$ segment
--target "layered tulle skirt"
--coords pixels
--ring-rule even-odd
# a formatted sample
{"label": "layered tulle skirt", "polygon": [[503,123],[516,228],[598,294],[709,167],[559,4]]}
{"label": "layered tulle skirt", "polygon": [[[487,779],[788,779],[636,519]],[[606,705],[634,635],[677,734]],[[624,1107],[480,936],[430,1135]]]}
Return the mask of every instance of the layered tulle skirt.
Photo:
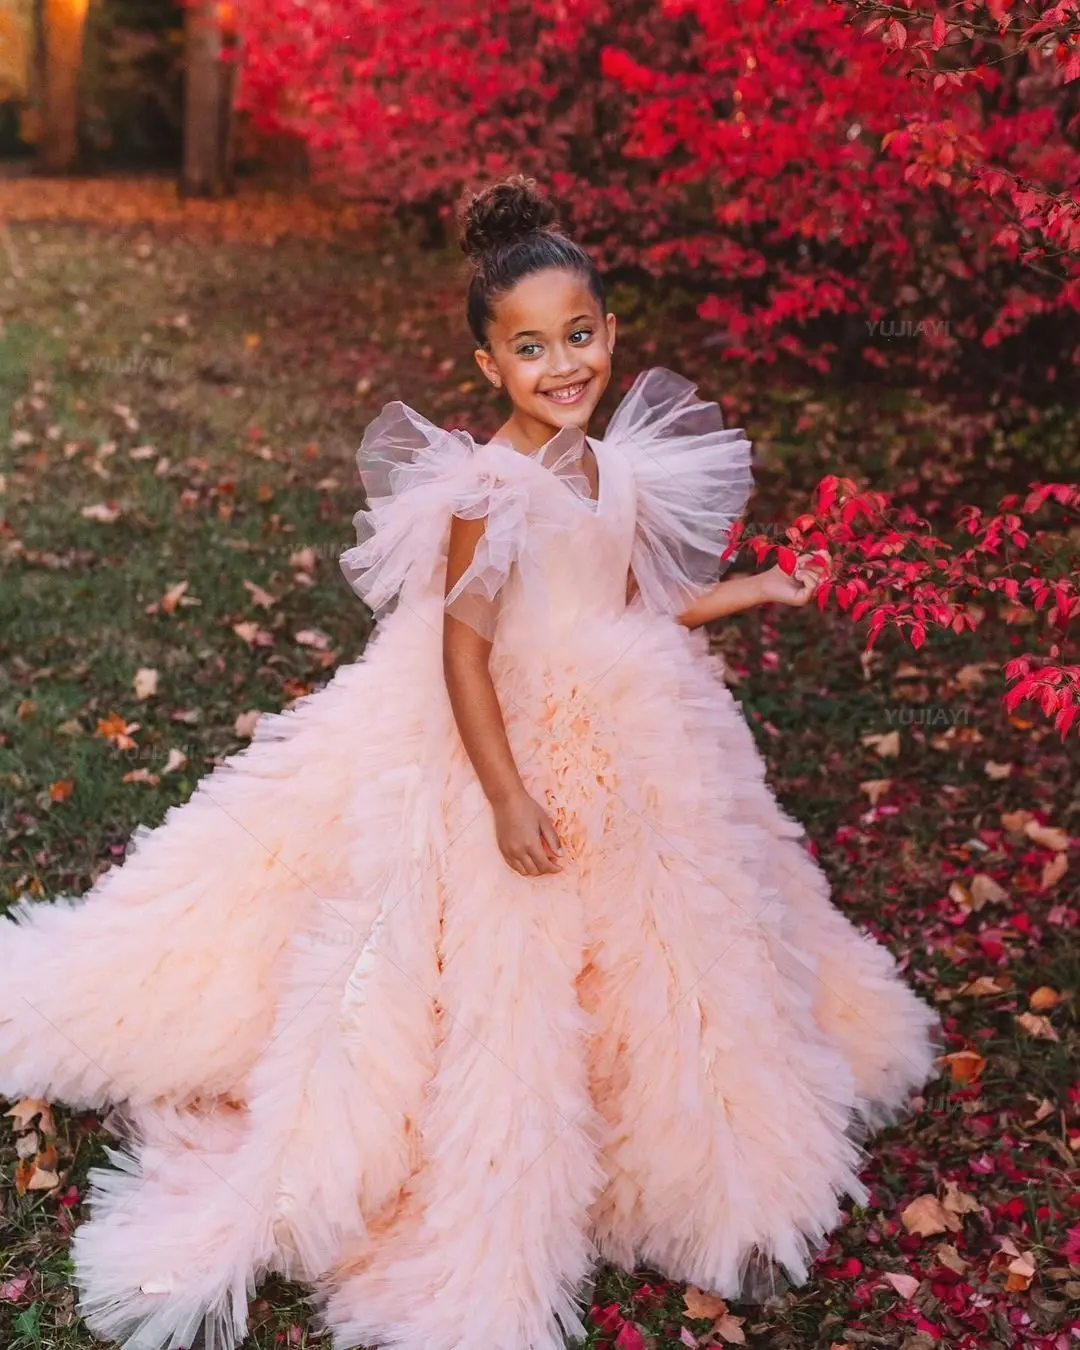
{"label": "layered tulle skirt", "polygon": [[0,1091],[97,1107],[120,1102],[129,1135],[91,1176],[90,1214],[72,1240],[80,1310],[94,1333],[138,1350],[176,1350],[205,1322],[208,1350],[238,1346],[257,1280],[272,1270],[311,1285],[316,1325],[333,1330],[335,1348],[374,1344],[414,1350],[554,1350],[582,1332],[580,1293],[598,1257],[734,1296],[752,1259],[770,1261],[800,1281],[815,1247],[839,1220],[842,1197],[864,1198],[853,1125],[879,1122],[932,1072],[934,1014],[905,985],[890,954],[841,916],[797,823],[777,806],[751,735],[702,634],[637,610],[576,630],[570,648],[497,657],[492,668],[515,759],[528,789],[551,814],[565,849],[562,873],[527,879],[508,868],[496,845],[493,817],[458,738],[443,683],[437,613],[405,608],[386,619],[364,657],[286,714],[263,717],[251,746],[215,771],[84,898],[20,905],[0,931]]}

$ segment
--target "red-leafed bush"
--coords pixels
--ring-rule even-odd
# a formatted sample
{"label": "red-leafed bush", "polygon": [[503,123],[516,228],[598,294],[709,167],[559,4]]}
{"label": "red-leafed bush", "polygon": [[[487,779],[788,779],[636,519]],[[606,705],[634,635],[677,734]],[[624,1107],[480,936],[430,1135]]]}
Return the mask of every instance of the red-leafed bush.
{"label": "red-leafed bush", "polygon": [[832,3],[828,0],[627,0],[617,5],[569,0],[497,0],[484,8],[456,0],[330,0],[304,6],[293,0],[243,0],[243,103],[261,128],[290,131],[306,142],[317,175],[390,212],[422,215],[438,238],[461,187],[518,170],[535,174],[559,199],[568,222],[614,276],[682,296],[714,327],[716,348],[728,357],[761,364],[792,357],[820,371],[911,378],[1009,379],[1032,386],[1075,375],[1080,359],[1080,51],[1077,0],[1060,3]]}

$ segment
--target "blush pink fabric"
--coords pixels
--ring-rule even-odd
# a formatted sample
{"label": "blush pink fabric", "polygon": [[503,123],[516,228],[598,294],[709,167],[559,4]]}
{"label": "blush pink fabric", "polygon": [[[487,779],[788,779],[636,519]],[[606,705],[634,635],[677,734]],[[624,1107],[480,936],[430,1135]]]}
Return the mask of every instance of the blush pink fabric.
{"label": "blush pink fabric", "polygon": [[[890,954],[831,905],[827,880],[767,785],[764,764],[703,631],[686,631],[673,616],[720,572],[718,557],[751,489],[750,443],[680,376],[659,368],[642,373],[594,448],[601,482],[597,502],[577,465],[582,433],[564,429],[533,455],[436,427],[402,403],[388,404],[366,433],[359,458],[369,502],[342,568],[382,620],[362,657],[285,714],[263,716],[251,745],[211,773],[83,897],[19,903],[0,929],[0,1091],[98,1108],[115,1103],[126,1134],[91,1177],[90,1213],[71,1243],[80,1311],[93,1331],[129,1350],[177,1350],[204,1325],[209,1350],[232,1350],[246,1335],[248,1299],[271,1270],[311,1285],[315,1326],[332,1331],[335,1350],[366,1345],[418,1350],[557,1350],[583,1332],[581,1292],[598,1257],[733,1296],[752,1258],[772,1261],[797,1282],[839,1216],[842,1196],[865,1199],[853,1126],[880,1123],[932,1074],[935,1014],[907,988]],[[550,810],[566,852],[561,874],[524,879],[498,853],[491,812],[457,735],[441,672],[441,626],[447,609],[492,638],[491,667],[516,761],[529,791]],[[483,516],[485,535],[467,576],[443,597],[450,515]],[[628,565],[641,593],[624,604]]]}

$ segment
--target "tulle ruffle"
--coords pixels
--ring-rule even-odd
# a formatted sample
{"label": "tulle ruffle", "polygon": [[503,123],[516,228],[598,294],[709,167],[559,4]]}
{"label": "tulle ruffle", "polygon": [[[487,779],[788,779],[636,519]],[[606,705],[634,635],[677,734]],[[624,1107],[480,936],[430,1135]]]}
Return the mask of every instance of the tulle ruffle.
{"label": "tulle ruffle", "polygon": [[751,445],[742,429],[726,429],[719,405],[698,399],[694,383],[664,367],[642,371],[614,413],[603,438],[606,445],[617,446],[632,462],[637,490],[637,522],[631,562],[642,605],[654,613],[679,612],[719,579],[727,564],[720,562],[732,525],[742,515],[752,488]]}
{"label": "tulle ruffle", "polygon": [[[491,640],[508,597],[505,586],[512,576],[521,602],[535,615],[548,615],[566,599],[553,593],[551,545],[583,525],[583,513],[600,518],[602,499],[613,489],[601,473],[601,501],[594,501],[580,463],[586,437],[578,428],[563,428],[531,455],[499,442],[477,443],[465,430],[443,430],[400,401],[387,404],[365,431],[357,459],[368,505],[354,516],[358,545],[342,554],[341,567],[351,586],[379,617],[401,601],[420,607],[443,584],[451,516],[486,521],[470,567],[444,599],[444,608]],[[615,411],[601,445],[619,455],[631,469],[634,529],[630,561],[643,607],[654,613],[676,614],[719,577],[730,527],[743,511],[752,486],[750,443],[739,429],[725,429],[718,405],[698,399],[694,384],[672,371],[659,366],[642,372]]]}
{"label": "tulle ruffle", "polygon": [[[353,517],[359,543],[340,557],[341,568],[352,587],[379,617],[403,602],[422,608],[435,590],[443,588],[451,517],[486,521],[469,566],[443,600],[443,609],[493,641],[506,583],[516,569],[519,585],[537,602],[545,589],[544,554],[551,539],[581,523],[572,508],[588,487],[576,464],[581,433],[565,428],[531,456],[499,443],[477,444],[467,432],[441,429],[399,401],[388,404],[367,428],[357,457],[368,505]],[[549,474],[564,480],[577,497],[551,492]]]}

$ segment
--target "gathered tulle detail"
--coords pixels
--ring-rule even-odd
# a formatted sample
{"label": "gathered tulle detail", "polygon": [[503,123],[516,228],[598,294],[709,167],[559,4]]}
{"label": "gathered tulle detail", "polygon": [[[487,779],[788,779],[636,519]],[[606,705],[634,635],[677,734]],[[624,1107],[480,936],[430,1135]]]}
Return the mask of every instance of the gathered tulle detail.
{"label": "gathered tulle detail", "polygon": [[743,513],[753,485],[750,442],[741,428],[726,429],[720,406],[697,398],[695,384],[669,369],[658,367],[641,372],[613,415],[603,439],[606,445],[618,446],[632,463],[637,491],[637,521],[631,563],[642,604],[655,613],[677,613],[718,580],[728,563],[720,561],[733,525]]}
{"label": "gathered tulle detail", "polygon": [[[578,464],[583,433],[567,427],[529,456],[499,442],[478,445],[466,431],[441,429],[401,402],[389,403],[367,428],[357,457],[368,505],[354,516],[358,545],[342,554],[339,564],[350,585],[379,618],[402,602],[421,606],[443,588],[451,517],[486,521],[468,568],[443,598],[443,609],[493,641],[505,587],[515,568],[532,602],[540,609],[546,585],[545,556],[552,537],[574,528],[580,520],[572,508],[589,501],[587,481]],[[554,482],[559,492],[545,491]]]}
{"label": "gathered tulle detail", "polygon": [[443,587],[451,516],[486,521],[469,568],[443,600],[443,609],[493,641],[507,582],[515,576],[519,608],[541,617],[568,612],[565,578],[554,577],[552,545],[584,522],[605,524],[605,499],[613,490],[614,463],[601,464],[598,496],[594,499],[581,463],[587,439],[597,455],[609,445],[631,472],[633,545],[629,558],[642,606],[654,613],[675,615],[718,579],[726,565],[720,561],[733,523],[742,515],[752,487],[751,445],[740,429],[726,429],[718,404],[698,399],[694,384],[669,369],[657,367],[642,372],[614,412],[602,442],[588,437],[578,428],[565,426],[531,454],[497,440],[479,444],[464,430],[444,430],[398,400],[387,404],[366,430],[357,457],[368,505],[354,516],[358,545],[342,554],[341,567],[351,586],[379,617],[400,602],[422,607]]}

